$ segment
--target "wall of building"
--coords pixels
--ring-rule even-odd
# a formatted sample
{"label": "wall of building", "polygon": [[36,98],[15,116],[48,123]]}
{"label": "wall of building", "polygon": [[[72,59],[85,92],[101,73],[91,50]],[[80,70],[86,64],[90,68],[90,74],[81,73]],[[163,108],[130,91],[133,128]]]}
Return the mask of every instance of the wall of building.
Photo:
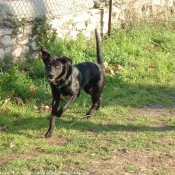
{"label": "wall of building", "polygon": [[[109,9],[109,0],[66,0],[62,1],[54,0],[20,0],[16,1],[0,0],[0,59],[4,59],[6,57],[10,57],[17,58],[21,57],[27,53],[36,53],[38,49],[37,46],[37,41],[38,37],[33,29],[34,26],[36,26],[36,19],[46,16],[50,25],[56,30],[58,37],[63,38],[68,37],[71,39],[75,39],[79,33],[83,33],[85,36],[90,37],[95,28],[98,28],[101,34],[105,35],[108,31]],[[164,17],[162,14],[166,12],[172,12],[173,4],[173,0],[113,0],[112,13],[112,28],[116,28],[120,27],[121,23],[127,23],[130,19],[133,14],[134,14],[138,17],[150,18],[151,16]]]}

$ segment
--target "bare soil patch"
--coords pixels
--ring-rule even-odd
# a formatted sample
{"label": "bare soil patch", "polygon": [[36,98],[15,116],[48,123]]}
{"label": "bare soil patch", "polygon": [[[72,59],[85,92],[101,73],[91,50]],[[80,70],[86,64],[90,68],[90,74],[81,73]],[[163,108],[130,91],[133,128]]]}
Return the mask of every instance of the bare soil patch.
{"label": "bare soil patch", "polygon": [[46,155],[46,153],[37,151],[30,151],[26,153],[18,153],[9,155],[6,157],[2,159],[0,159],[0,166],[2,166],[2,165],[7,163],[15,159],[30,159],[40,156]]}
{"label": "bare soil patch", "polygon": [[47,143],[51,146],[64,146],[67,142],[68,141],[61,136],[59,135],[53,135],[52,137],[48,138],[47,139]]}
{"label": "bare soil patch", "polygon": [[[9,155],[5,158],[1,159],[0,157],[0,166],[2,166],[2,165],[11,161],[14,159],[31,159],[36,157],[43,156],[48,154],[50,153],[43,152],[38,148],[36,146],[36,148],[29,151],[25,153],[18,153]],[[51,146],[61,146],[65,145],[67,141],[60,136],[56,135],[54,136],[53,136],[47,139],[47,143]],[[38,137],[37,135],[36,139]]]}
{"label": "bare soil patch", "polygon": [[157,117],[166,116],[166,115],[169,116],[174,116],[175,112],[175,105],[173,105],[169,106],[165,105],[156,104],[151,106],[146,106],[143,108],[135,108],[134,111],[137,115],[145,115],[157,118]]}
{"label": "bare soil patch", "polygon": [[173,153],[166,153],[158,152],[150,150],[134,151],[121,151],[123,150],[115,152],[111,155],[110,155],[104,160],[93,160],[86,165],[88,168],[89,166],[92,171],[88,173],[92,174],[97,175],[95,174],[102,175],[114,175],[112,174],[121,175],[141,174],[143,175],[154,174],[154,175],[158,174],[159,171],[163,172],[167,171],[173,175],[175,171],[175,154]]}

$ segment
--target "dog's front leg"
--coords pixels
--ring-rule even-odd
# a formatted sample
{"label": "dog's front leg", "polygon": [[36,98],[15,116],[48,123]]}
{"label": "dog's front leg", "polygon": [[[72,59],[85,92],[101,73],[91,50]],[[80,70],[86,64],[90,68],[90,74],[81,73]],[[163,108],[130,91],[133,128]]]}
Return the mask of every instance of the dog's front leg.
{"label": "dog's front leg", "polygon": [[63,106],[63,107],[60,108],[57,112],[57,117],[61,117],[61,116],[66,110],[75,100],[78,96],[79,95],[72,95],[69,99]]}
{"label": "dog's front leg", "polygon": [[55,126],[55,119],[57,112],[57,111],[59,104],[60,100],[60,96],[56,96],[58,97],[54,97],[52,101],[52,110],[50,118],[50,121],[49,128],[46,134],[45,133],[45,138],[51,137],[52,134]]}
{"label": "dog's front leg", "polygon": [[49,128],[46,134],[45,133],[45,138],[51,137],[55,126],[55,116],[53,115],[51,115],[50,119],[50,123]]}

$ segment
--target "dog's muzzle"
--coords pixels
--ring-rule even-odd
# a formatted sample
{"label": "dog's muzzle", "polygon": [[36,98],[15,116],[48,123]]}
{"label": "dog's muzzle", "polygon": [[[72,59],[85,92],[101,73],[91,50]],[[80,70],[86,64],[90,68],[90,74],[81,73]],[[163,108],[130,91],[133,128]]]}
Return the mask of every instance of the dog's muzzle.
{"label": "dog's muzzle", "polygon": [[48,78],[49,81],[53,83],[55,80],[54,78]]}

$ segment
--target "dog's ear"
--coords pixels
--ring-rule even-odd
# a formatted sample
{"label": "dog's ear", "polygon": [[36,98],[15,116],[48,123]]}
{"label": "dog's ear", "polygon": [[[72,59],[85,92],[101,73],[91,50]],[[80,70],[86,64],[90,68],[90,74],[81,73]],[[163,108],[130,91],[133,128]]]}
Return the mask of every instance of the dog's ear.
{"label": "dog's ear", "polygon": [[44,47],[42,46],[40,50],[42,54],[42,58],[44,62],[51,57],[51,55],[48,50]]}
{"label": "dog's ear", "polygon": [[69,58],[65,56],[61,56],[60,58],[59,56],[59,59],[64,65],[67,64],[70,66],[72,66],[72,60]]}

